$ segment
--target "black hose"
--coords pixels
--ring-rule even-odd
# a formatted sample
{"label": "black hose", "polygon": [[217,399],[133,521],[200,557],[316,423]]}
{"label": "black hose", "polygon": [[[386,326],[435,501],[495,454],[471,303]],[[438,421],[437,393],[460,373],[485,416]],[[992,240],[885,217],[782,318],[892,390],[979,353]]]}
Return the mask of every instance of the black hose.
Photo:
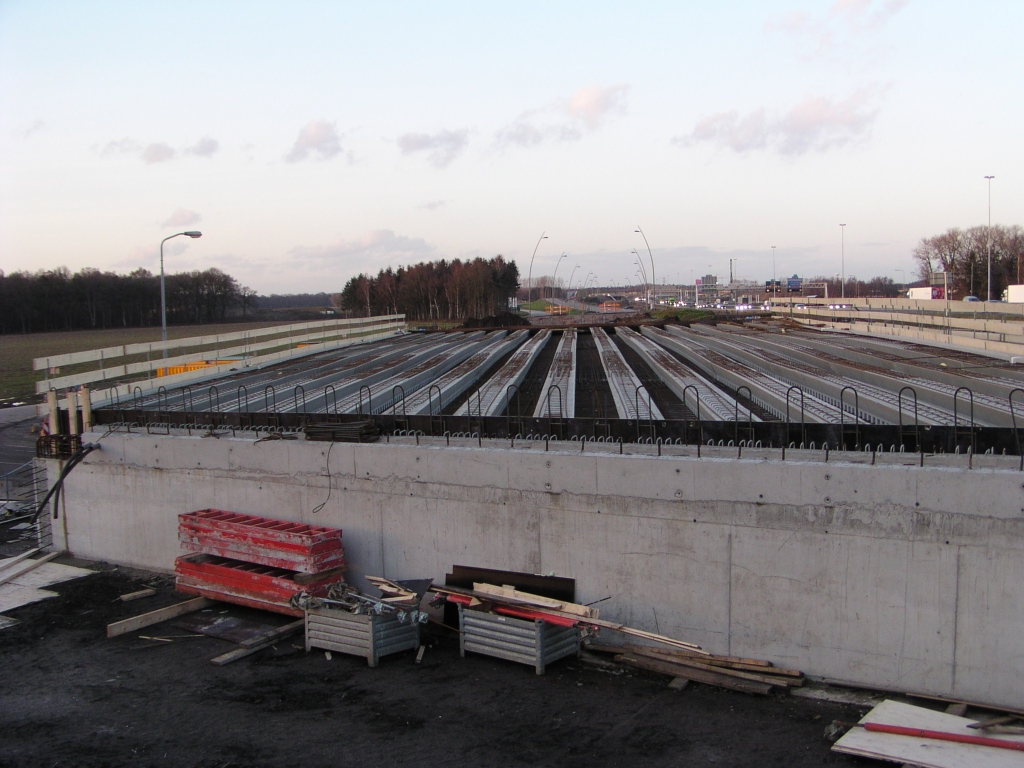
{"label": "black hose", "polygon": [[71,455],[53,486],[48,492],[32,516],[32,523],[36,521],[52,497],[54,501],[54,509],[53,518],[57,519],[59,515],[59,499],[64,480],[73,469],[90,453],[100,447],[97,443],[89,443],[83,445]]}

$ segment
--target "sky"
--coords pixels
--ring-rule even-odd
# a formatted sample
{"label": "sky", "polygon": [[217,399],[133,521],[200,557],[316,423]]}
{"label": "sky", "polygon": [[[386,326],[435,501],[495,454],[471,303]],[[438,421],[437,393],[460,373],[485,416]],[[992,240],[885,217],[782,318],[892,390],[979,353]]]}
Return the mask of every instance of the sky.
{"label": "sky", "polygon": [[0,1],[0,270],[159,270],[159,241],[182,230],[202,230],[202,239],[174,238],[163,247],[167,272],[218,267],[261,293],[338,291],[356,273],[440,258],[507,257],[531,274],[595,280],[605,286],[639,282],[632,249],[643,252],[646,278],[674,284],[712,273],[756,280],[791,274],[913,278],[912,248],[923,237],[987,222],[990,182],[992,223],[1024,224],[1024,152],[1021,148],[1024,3],[1013,1],[855,0],[752,2],[564,3],[130,2]]}

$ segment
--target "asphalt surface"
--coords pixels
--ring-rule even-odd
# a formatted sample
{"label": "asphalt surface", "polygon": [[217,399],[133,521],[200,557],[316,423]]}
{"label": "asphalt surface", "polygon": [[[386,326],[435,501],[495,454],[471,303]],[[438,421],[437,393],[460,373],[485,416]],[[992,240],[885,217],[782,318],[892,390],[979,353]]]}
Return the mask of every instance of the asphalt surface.
{"label": "asphalt surface", "polygon": [[[208,660],[238,646],[164,623],[108,640],[105,624],[182,600],[168,577],[91,564],[97,574],[51,587],[60,596],[8,612],[18,623],[0,631],[0,767],[101,768],[165,766],[187,768],[281,768],[415,766],[561,766],[587,768],[622,766],[787,766],[872,766],[881,764],[831,753],[823,731],[832,720],[857,720],[866,709],[804,700],[780,694],[757,697],[694,684],[679,692],[666,687],[670,678],[564,658],[538,677],[530,667],[472,654],[460,659],[456,636],[425,636],[426,652],[420,665],[412,651],[386,656],[375,670],[357,657],[304,650],[300,635],[227,666],[212,666]],[[158,595],[124,604],[117,596],[154,584]],[[217,603],[215,612],[245,610]]]}

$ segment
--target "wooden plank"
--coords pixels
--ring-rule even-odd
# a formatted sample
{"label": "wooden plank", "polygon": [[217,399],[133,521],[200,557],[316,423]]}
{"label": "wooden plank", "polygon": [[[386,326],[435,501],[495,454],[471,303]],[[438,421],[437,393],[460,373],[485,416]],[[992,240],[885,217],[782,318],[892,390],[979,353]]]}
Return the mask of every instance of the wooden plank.
{"label": "wooden plank", "polygon": [[286,625],[273,633],[269,633],[262,641],[252,645],[242,647],[211,659],[211,663],[217,666],[221,666],[251,655],[272,645],[284,638],[299,631],[303,626],[303,620]]}
{"label": "wooden plank", "polygon": [[676,677],[684,677],[695,682],[704,683],[737,691],[765,695],[769,693],[772,686],[768,684],[738,679],[725,675],[698,669],[685,668],[673,663],[651,658],[629,654],[615,656],[615,660],[648,670]]}
{"label": "wooden plank", "polygon": [[37,547],[7,560],[0,564],[0,571],[5,570],[22,561],[27,559],[40,551]]}
{"label": "wooden plank", "polygon": [[776,667],[769,662],[748,663],[728,660],[733,657],[705,656],[663,648],[648,648],[650,652],[681,661],[689,660],[726,669],[731,669],[775,676],[799,678],[803,678],[803,673],[799,670]]}
{"label": "wooden plank", "polygon": [[[1024,762],[1019,752],[978,745],[964,744],[870,731],[860,728],[853,728],[832,746],[833,751],[929,768],[1019,768]],[[967,727],[973,720],[886,699],[859,721],[977,736],[978,732]],[[1016,741],[1015,737],[1009,736],[1005,740]]]}
{"label": "wooden plank", "polygon": [[560,601],[518,590],[509,586],[499,586],[477,582],[472,585],[475,592],[505,598],[511,598],[534,605],[580,616],[586,618],[598,618],[599,614],[598,609],[570,602]]}
{"label": "wooden plank", "polygon": [[127,619],[112,623],[107,626],[107,638],[118,636],[130,632],[213,605],[214,601],[204,597],[199,597],[162,608]]}
{"label": "wooden plank", "polygon": [[584,646],[589,650],[600,653],[618,654],[640,648],[673,657],[690,658],[696,659],[708,664],[727,666],[734,666],[740,669],[750,667],[749,671],[788,676],[802,676],[803,672],[775,667],[768,661],[749,658],[718,655],[673,648],[666,649],[649,646],[639,646],[630,644],[622,645],[607,645],[595,643],[591,643]]}
{"label": "wooden plank", "polygon": [[942,702],[946,703],[965,704],[969,707],[983,709],[989,711],[1010,713],[1024,717],[1024,710],[1016,709],[981,703],[941,696],[916,693],[906,693],[908,697]]}
{"label": "wooden plank", "polygon": [[289,623],[262,635],[242,641],[240,645],[245,648],[250,648],[262,643],[274,641],[292,634],[299,630],[303,629],[305,624],[305,618],[297,621]]}
{"label": "wooden plank", "polygon": [[55,558],[62,553],[59,552],[53,552],[39,559],[28,561],[25,566],[16,571],[7,573],[0,578],[0,586],[14,580],[32,571],[41,565]]}
{"label": "wooden plank", "polygon": [[132,601],[134,600],[152,596],[156,594],[156,590],[151,588],[144,588],[144,589],[122,595],[121,595],[119,599],[124,602]]}
{"label": "wooden plank", "polygon": [[[774,677],[766,673],[759,674],[702,663],[695,658],[673,659],[664,654],[659,654],[656,649],[637,648],[630,653],[640,656],[666,661],[688,669],[699,669],[718,674],[726,675],[739,679],[759,682],[782,687],[803,685],[803,680],[789,677]],[[679,672],[683,676],[685,672]]]}

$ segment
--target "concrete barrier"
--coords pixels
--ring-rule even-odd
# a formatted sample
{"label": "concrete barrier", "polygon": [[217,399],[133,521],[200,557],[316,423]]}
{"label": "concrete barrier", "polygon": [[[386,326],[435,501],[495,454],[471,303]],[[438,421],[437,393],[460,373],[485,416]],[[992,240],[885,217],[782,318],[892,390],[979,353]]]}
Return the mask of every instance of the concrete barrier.
{"label": "concrete barrier", "polygon": [[913,691],[1024,709],[1024,474],[1003,467],[1000,457],[977,457],[974,465],[917,467],[918,457],[894,455],[878,466],[841,461],[737,459],[645,455],[530,449],[451,447],[387,443],[362,445],[115,433],[68,477],[61,518],[54,522],[54,541],[79,556],[168,571],[178,553],[177,514],[212,507],[342,528],[352,584],[363,585],[363,575],[442,578],[454,563],[574,577],[580,603],[603,599],[601,616],[701,644],[712,652],[762,658],[832,680],[902,692]]}

